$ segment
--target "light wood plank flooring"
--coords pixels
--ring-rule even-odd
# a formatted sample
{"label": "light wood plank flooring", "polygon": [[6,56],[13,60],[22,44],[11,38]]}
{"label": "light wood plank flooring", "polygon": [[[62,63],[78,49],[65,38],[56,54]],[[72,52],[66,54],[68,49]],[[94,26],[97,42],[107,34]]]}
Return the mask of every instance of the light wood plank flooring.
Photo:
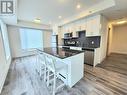
{"label": "light wood plank flooring", "polygon": [[[113,55],[111,59],[109,58],[108,60],[110,61],[105,60],[106,61],[105,65],[103,62],[101,65],[100,65],[94,68],[88,65],[85,65],[85,71],[84,78],[82,79],[72,88],[65,87],[56,94],[59,95],[127,95],[127,72],[125,69],[127,69],[127,61],[125,61],[127,57],[124,56],[120,57],[118,56],[120,55]],[[48,90],[46,87],[45,83],[43,83],[36,72],[35,71],[36,63],[35,56],[30,56],[32,57],[27,57],[23,58],[15,59],[12,64],[7,77],[2,93],[0,95],[50,95]],[[122,74],[120,69],[115,69],[113,66],[111,67],[108,65],[109,63],[113,58],[114,60],[112,61],[112,65],[117,66],[115,67],[119,66],[119,68],[122,68],[123,66],[120,65],[122,63],[118,61],[119,65],[116,65],[116,61],[115,61],[113,61],[118,59],[117,56],[120,60],[124,60],[124,67],[126,65],[126,67],[122,72]],[[111,68],[110,69],[105,68],[107,65]],[[120,70],[120,72],[118,71],[115,70]],[[114,65],[113,63],[114,62]],[[104,67],[103,65],[104,64]]]}

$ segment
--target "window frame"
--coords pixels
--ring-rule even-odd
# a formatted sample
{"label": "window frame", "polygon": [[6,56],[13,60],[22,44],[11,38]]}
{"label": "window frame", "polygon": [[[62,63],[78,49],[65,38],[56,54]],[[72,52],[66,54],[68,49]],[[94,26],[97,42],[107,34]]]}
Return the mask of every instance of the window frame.
{"label": "window frame", "polygon": [[[44,42],[43,44],[44,40],[43,41],[44,37],[43,34],[44,36],[43,31],[44,30],[32,28],[22,27],[20,27],[19,29],[20,41],[21,45],[21,49],[24,51],[29,51],[27,52],[35,51],[37,48],[42,49],[44,48]],[[22,48],[22,42],[21,38],[22,40],[21,33],[21,29],[31,29],[36,30],[41,32],[41,43],[42,43],[41,47],[31,48],[24,48],[26,49]]]}
{"label": "window frame", "polygon": [[[7,29],[7,25],[3,22],[0,20],[0,28],[2,37],[3,47],[4,45],[4,50],[6,61],[8,61],[11,56],[11,52],[10,47],[9,38]],[[5,39],[6,39],[6,40],[5,41]],[[7,46],[7,47],[6,48],[6,46]],[[6,51],[6,49],[7,49],[7,50]]]}

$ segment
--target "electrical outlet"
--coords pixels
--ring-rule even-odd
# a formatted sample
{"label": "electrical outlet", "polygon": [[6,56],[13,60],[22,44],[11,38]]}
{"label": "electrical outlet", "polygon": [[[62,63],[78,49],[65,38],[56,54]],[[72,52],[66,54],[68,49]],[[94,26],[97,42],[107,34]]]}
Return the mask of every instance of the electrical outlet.
{"label": "electrical outlet", "polygon": [[90,42],[93,44],[94,44],[94,41]]}

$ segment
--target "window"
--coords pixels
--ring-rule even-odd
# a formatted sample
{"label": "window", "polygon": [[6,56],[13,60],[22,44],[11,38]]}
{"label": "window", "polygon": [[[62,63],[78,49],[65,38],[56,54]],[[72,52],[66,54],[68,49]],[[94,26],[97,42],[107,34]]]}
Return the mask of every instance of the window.
{"label": "window", "polygon": [[0,22],[1,28],[3,41],[4,47],[5,52],[6,60],[8,60],[10,56],[10,50],[8,37],[6,24],[4,24],[1,20]]}
{"label": "window", "polygon": [[28,49],[42,48],[43,46],[43,38],[42,40],[43,36],[42,31],[40,30],[34,29],[24,28],[20,28],[20,34],[21,44],[21,48],[25,50]]}

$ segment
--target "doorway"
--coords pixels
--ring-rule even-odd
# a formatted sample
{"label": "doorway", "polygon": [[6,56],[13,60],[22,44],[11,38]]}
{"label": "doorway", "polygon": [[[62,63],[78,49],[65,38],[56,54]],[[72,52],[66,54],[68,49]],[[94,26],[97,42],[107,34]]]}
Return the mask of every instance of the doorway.
{"label": "doorway", "polygon": [[115,25],[113,26],[109,29],[108,42],[107,55],[110,55],[112,53],[123,54],[127,54],[127,24],[122,24],[124,25]]}

